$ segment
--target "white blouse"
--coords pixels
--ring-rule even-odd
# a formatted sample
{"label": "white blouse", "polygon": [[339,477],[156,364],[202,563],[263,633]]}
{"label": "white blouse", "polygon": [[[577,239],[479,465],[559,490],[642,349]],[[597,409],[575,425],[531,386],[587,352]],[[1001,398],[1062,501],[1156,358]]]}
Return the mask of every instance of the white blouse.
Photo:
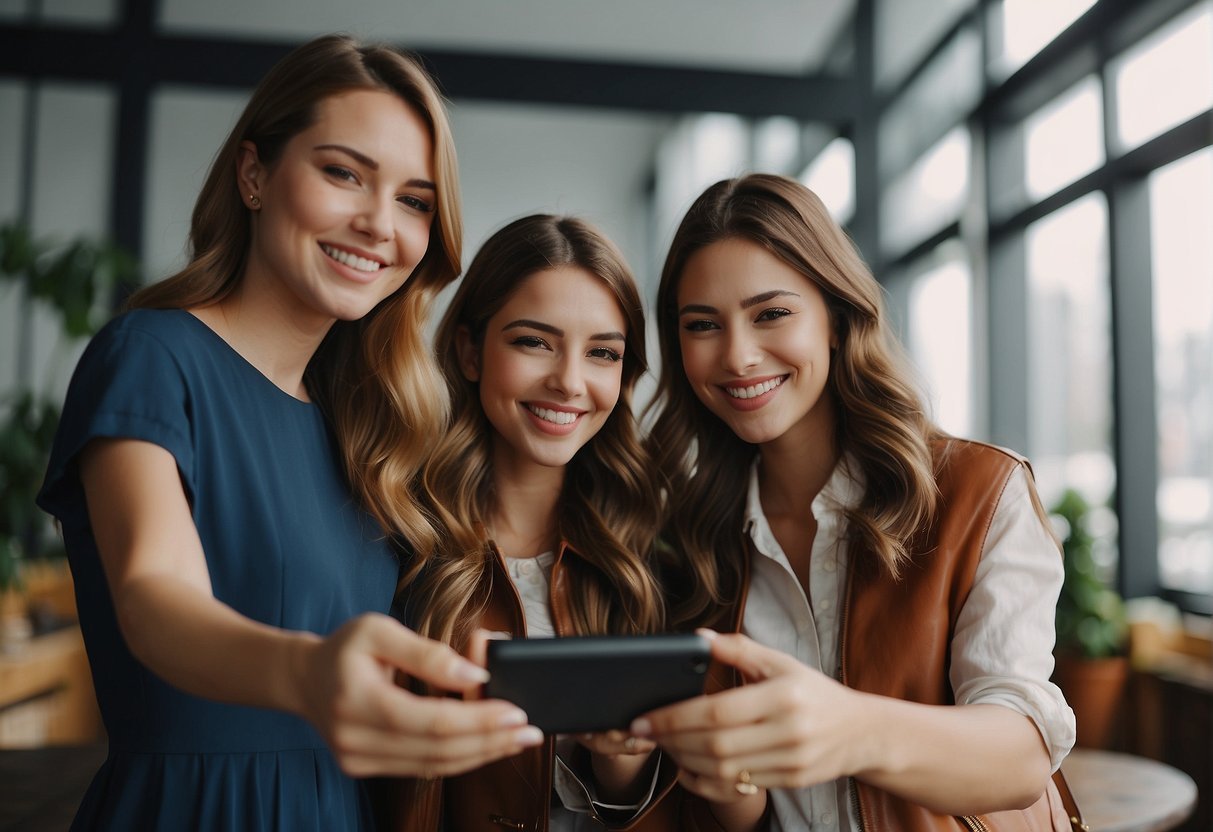
{"label": "white blouse", "polygon": [[[1049,681],[1053,669],[1054,609],[1063,579],[1062,561],[1055,545],[1034,511],[1022,467],[1013,474],[996,507],[970,593],[960,613],[953,636],[950,681],[957,704],[995,703],[1031,718],[1043,736],[1055,771],[1074,743],[1074,716],[1058,688]],[[811,506],[819,527],[812,546],[808,597],[803,591],[763,512],[759,494],[757,459],[751,471],[746,507],[746,526],[757,550],[741,631],[758,642],[778,649],[835,679],[838,671],[839,609],[843,601],[847,560],[845,508],[857,506],[863,494],[862,482],[841,462]],[[772,790],[773,830],[833,830],[861,828],[848,795],[847,777],[805,788]]]}

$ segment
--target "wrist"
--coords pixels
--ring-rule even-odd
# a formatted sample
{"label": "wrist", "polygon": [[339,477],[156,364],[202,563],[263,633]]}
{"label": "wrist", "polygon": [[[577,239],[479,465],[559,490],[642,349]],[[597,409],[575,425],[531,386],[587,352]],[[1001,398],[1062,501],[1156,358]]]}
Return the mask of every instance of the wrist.
{"label": "wrist", "polygon": [[324,643],[320,637],[311,632],[285,632],[286,643],[279,653],[283,658],[282,672],[275,674],[279,684],[274,696],[281,710],[306,718],[311,717],[307,693],[316,687],[312,676],[312,670]]}
{"label": "wrist", "polygon": [[855,726],[853,734],[857,741],[851,745],[852,755],[847,767],[849,775],[865,779],[887,772],[897,765],[892,758],[896,745],[894,738],[897,728],[896,718],[890,718],[887,707],[893,700],[879,695],[850,691],[852,701],[847,724]]}

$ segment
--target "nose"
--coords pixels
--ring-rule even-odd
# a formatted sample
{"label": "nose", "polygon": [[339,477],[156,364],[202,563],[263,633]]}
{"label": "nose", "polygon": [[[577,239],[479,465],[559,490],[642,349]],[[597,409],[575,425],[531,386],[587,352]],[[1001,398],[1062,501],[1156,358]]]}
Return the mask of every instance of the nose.
{"label": "nose", "polygon": [[354,219],[353,225],[354,229],[368,237],[372,242],[378,243],[391,241],[395,230],[393,213],[395,208],[395,198],[382,197],[374,194],[368,194],[364,199]]}
{"label": "nose", "polygon": [[735,327],[725,335],[726,340],[722,363],[725,370],[736,375],[743,375],[758,365],[762,359],[762,355],[757,343],[749,332]]}
{"label": "nose", "polygon": [[578,355],[567,352],[559,356],[555,361],[547,381],[548,388],[570,399],[585,393],[586,389],[584,374]]}

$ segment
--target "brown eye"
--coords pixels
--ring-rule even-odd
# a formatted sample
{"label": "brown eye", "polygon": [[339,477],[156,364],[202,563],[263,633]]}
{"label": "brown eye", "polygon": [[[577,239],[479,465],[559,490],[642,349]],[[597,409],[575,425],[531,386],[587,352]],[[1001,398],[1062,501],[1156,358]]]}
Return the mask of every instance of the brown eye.
{"label": "brown eye", "polygon": [[766,322],[775,320],[792,314],[791,311],[785,308],[770,308],[762,311],[756,318],[756,322]]}

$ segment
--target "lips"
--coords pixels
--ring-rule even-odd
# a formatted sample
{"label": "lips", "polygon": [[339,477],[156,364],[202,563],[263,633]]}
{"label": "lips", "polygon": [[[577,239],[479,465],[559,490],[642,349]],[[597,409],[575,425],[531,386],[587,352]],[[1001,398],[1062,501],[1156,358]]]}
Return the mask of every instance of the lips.
{"label": "lips", "polygon": [[580,419],[586,411],[571,409],[549,407],[524,401],[521,406],[529,416],[532,425],[542,432],[554,436],[566,436],[575,430]]}
{"label": "lips", "polygon": [[374,274],[387,264],[378,260],[361,256],[353,252],[342,249],[326,243],[321,243],[320,247],[328,257],[345,266],[356,271],[368,274]]}
{"label": "lips", "polygon": [[776,395],[778,390],[787,379],[788,375],[780,375],[747,382],[736,382],[720,385],[727,395],[726,400],[735,410],[744,411],[756,410],[762,407]]}
{"label": "lips", "polygon": [[725,386],[724,389],[730,396],[736,399],[752,399],[762,395],[772,390],[781,385],[787,376],[780,376],[778,377],[755,383],[744,387],[730,386]]}
{"label": "lips", "polygon": [[566,425],[571,424],[577,419],[580,414],[576,412],[550,409],[528,404],[524,405],[529,411],[543,420],[559,425]]}

